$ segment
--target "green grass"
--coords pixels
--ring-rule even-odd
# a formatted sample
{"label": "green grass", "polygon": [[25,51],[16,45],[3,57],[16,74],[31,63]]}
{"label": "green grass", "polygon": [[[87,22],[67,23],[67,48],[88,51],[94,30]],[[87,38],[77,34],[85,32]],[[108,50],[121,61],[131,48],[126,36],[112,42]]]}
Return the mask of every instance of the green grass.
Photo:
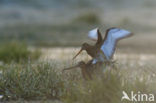
{"label": "green grass", "polygon": [[[50,61],[45,61],[43,64],[43,62],[39,62],[26,64],[15,64],[3,65],[2,70],[2,74],[0,74],[0,95],[4,95],[4,99],[2,100],[6,100],[8,99],[18,101],[23,101],[27,100],[34,101],[37,103],[44,100],[45,101],[47,100],[53,102],[53,100],[57,100],[61,102],[62,103],[96,103],[94,102],[103,103],[121,103],[122,91],[126,91],[129,94],[133,90],[136,94],[139,90],[142,93],[151,93],[155,94],[155,85],[154,78],[152,77],[151,76],[149,81],[149,74],[145,71],[143,70],[147,68],[141,68],[141,69],[136,65],[134,69],[129,66],[130,65],[124,65],[128,68],[127,69],[123,69],[124,66],[120,67],[121,66],[117,65],[117,70],[112,70],[104,72],[102,77],[98,78],[96,76],[93,80],[89,81],[87,81],[83,80],[81,75],[79,71],[79,69],[71,71],[70,73],[69,71],[62,73],[60,72],[62,64],[55,62],[51,61],[48,63],[46,63]],[[124,101],[124,103],[129,103],[128,101]],[[149,67],[148,70],[152,70]],[[137,72],[137,75],[134,74]]]}
{"label": "green grass", "polygon": [[[120,103],[121,92],[120,92],[122,89],[120,78],[118,75],[111,74],[110,76],[106,75],[101,79],[97,78],[95,80],[89,81],[83,82],[85,81],[80,81],[75,83],[71,83],[71,88],[68,88],[68,90],[64,96],[63,101],[64,99],[65,103],[96,103],[94,102],[103,103]],[[107,74],[106,72],[105,74]]]}
{"label": "green grass", "polygon": [[0,94],[5,96],[4,97],[3,100],[8,99],[15,100],[20,99],[29,100],[40,99],[38,100],[45,99],[59,99],[63,93],[64,87],[64,82],[63,82],[61,77],[56,71],[56,69],[54,65],[50,65],[49,63],[39,63],[35,64],[24,64],[26,65],[13,64],[7,65],[3,67],[2,73],[0,76]]}
{"label": "green grass", "polygon": [[[62,99],[65,103],[96,103],[94,102],[103,103],[121,103],[122,91],[126,91],[128,94],[132,91],[134,91],[136,94],[139,90],[142,93],[153,93],[152,90],[147,83],[147,81],[145,77],[142,81],[141,79],[136,77],[136,79],[132,81],[128,79],[125,79],[120,73],[120,71],[107,71],[109,72],[105,72],[103,77],[99,79],[100,78],[95,78],[94,80],[90,81],[79,81],[74,83],[70,83],[70,88],[68,87],[66,93]],[[128,101],[124,101],[124,103],[129,103]]]}
{"label": "green grass", "polygon": [[83,23],[92,24],[99,24],[100,23],[100,19],[98,14],[93,12],[86,12],[88,13],[80,14],[74,21],[74,22],[78,23],[82,23],[85,24]]}
{"label": "green grass", "polygon": [[40,51],[36,50],[32,51],[29,50],[27,45],[23,43],[19,42],[11,42],[7,43],[4,43],[0,45],[0,61],[3,61],[5,63],[15,62],[19,63],[20,62],[24,62],[30,59],[30,60],[34,60],[39,58],[40,54]]}
{"label": "green grass", "polygon": [[[81,46],[82,42],[87,42],[91,41],[87,38],[88,31],[97,27],[99,27],[100,30],[103,38],[105,34],[105,30],[113,26],[125,29],[130,31],[134,33],[134,36],[131,37],[119,42],[119,45],[121,49],[123,49],[127,48],[131,50],[130,52],[134,52],[145,53],[155,53],[156,50],[155,45],[155,34],[155,27],[151,26],[144,25],[134,22],[132,18],[128,17],[124,17],[118,21],[118,23],[113,24],[113,25],[106,22],[102,23],[100,20],[98,13],[94,12],[89,13],[89,11],[85,13],[87,14],[78,14],[78,16],[74,18],[71,18],[70,22],[61,24],[35,24],[17,23],[13,25],[7,25],[1,28],[0,31],[0,39],[1,43],[6,42],[8,42],[12,40],[24,41],[25,42],[29,44],[27,45],[34,45],[40,47],[64,47]],[[138,43],[138,39],[142,39],[143,40]],[[149,36],[145,35],[147,34],[151,35]]]}

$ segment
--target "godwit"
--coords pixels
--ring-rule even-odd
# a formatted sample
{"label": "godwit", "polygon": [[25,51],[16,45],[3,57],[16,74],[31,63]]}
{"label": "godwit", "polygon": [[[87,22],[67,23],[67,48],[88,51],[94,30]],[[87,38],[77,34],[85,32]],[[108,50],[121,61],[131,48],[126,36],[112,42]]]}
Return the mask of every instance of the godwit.
{"label": "godwit", "polygon": [[93,57],[93,64],[94,64],[99,61],[102,62],[107,61],[111,61],[112,58],[115,51],[116,46],[117,42],[118,41],[124,38],[128,37],[132,35],[132,33],[126,30],[113,27],[114,28],[110,28],[106,30],[106,32],[105,36],[103,40],[100,38],[102,38],[101,34],[98,29],[95,29],[89,32],[88,36],[92,39],[95,40],[97,40],[97,43],[93,46],[88,45],[90,44],[85,43],[85,45],[82,45],[82,47],[80,51],[78,53],[74,58],[79,55],[82,50],[86,50],[88,54],[92,57]]}
{"label": "godwit", "polygon": [[92,46],[86,43],[83,44],[80,51],[75,55],[73,59],[77,57],[81,52],[82,50],[86,50],[87,52],[93,59],[89,61],[89,62],[85,64],[86,63],[82,61],[78,63],[78,65],[69,68],[63,69],[65,70],[69,70],[78,67],[82,68],[81,69],[82,74],[85,80],[86,79],[92,79],[92,74],[93,74],[95,70],[102,73],[103,69],[100,69],[102,64],[113,64],[111,60],[113,55],[115,51],[116,45],[119,40],[132,35],[132,33],[126,30],[117,28],[111,28],[106,30],[106,34],[103,40],[101,34],[98,29],[93,29],[95,30],[90,31],[88,36],[92,39],[95,40],[97,40],[96,44]]}
{"label": "godwit", "polygon": [[102,73],[102,68],[100,68],[102,64],[101,62],[95,63],[97,64],[92,64],[92,60],[90,60],[90,61],[86,63],[82,61],[81,61],[76,65],[75,66],[63,69],[63,71],[77,68],[80,68],[81,70],[82,75],[85,80],[91,80],[93,78],[93,74],[98,74]]}
{"label": "godwit", "polygon": [[93,40],[96,40],[97,41],[95,45],[93,45],[93,46],[87,43],[83,43],[80,50],[73,58],[74,59],[84,50],[86,50],[87,54],[88,54],[93,58],[95,58],[97,53],[99,50],[102,43],[102,37],[100,32],[99,29],[95,28],[97,29],[95,29],[91,31],[90,31],[88,36]]}

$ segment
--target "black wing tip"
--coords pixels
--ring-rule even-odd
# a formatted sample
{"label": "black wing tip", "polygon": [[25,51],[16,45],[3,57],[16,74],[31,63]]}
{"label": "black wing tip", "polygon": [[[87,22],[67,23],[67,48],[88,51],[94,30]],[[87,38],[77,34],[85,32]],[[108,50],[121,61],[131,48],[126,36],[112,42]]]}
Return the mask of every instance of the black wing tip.
{"label": "black wing tip", "polygon": [[101,43],[102,41],[102,37],[101,33],[99,29],[97,29],[98,37],[98,41],[97,39],[96,45]]}
{"label": "black wing tip", "polygon": [[106,30],[106,34],[108,34],[108,32],[112,29],[118,28],[116,27],[111,27],[107,29]]}
{"label": "black wing tip", "polygon": [[100,36],[101,34],[101,33],[99,29],[97,29],[97,32]]}
{"label": "black wing tip", "polygon": [[117,28],[118,27],[111,27],[106,30],[110,31],[109,30]]}
{"label": "black wing tip", "polygon": [[131,32],[130,35],[131,36],[135,35],[135,34]]}
{"label": "black wing tip", "polygon": [[112,29],[118,28],[116,27],[111,27],[107,29],[105,33],[105,37],[104,37],[103,41],[105,41],[108,35],[108,32]]}
{"label": "black wing tip", "polygon": [[[106,30],[107,34],[109,31],[109,30],[118,28],[121,29],[118,27],[111,27]],[[135,34],[132,32],[130,32],[130,36],[133,36]]]}
{"label": "black wing tip", "polygon": [[130,34],[126,37],[130,37],[134,35],[134,33],[130,32]]}
{"label": "black wing tip", "polygon": [[97,26],[96,30],[97,28],[97,33],[100,34],[101,34],[99,28]]}

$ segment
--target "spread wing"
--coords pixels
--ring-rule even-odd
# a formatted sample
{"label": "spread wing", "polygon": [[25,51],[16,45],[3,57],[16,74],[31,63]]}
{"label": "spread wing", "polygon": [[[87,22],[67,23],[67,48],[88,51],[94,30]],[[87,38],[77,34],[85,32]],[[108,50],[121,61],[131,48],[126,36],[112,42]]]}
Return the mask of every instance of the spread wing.
{"label": "spread wing", "polygon": [[98,37],[98,33],[97,32],[98,28],[96,28],[94,29],[90,31],[89,30],[88,37],[92,40],[97,41]]}
{"label": "spread wing", "polygon": [[97,41],[96,44],[98,44],[102,42],[102,36],[98,28],[96,28],[94,29],[90,31],[89,30],[88,37],[92,40]]}
{"label": "spread wing", "polygon": [[117,28],[111,28],[106,31],[106,35],[104,39],[104,41],[101,47],[101,49],[103,52],[107,60],[111,60],[112,57],[115,51],[116,44],[118,40],[122,39],[131,35],[132,35],[132,33],[126,30]]}

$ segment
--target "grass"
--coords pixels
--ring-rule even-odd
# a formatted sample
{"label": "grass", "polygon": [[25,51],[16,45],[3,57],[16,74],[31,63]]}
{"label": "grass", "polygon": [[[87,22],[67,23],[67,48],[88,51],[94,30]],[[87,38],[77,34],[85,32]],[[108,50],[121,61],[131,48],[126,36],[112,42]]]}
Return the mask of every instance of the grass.
{"label": "grass", "polygon": [[120,78],[118,78],[114,75],[110,75],[112,76],[109,80],[105,75],[105,77],[101,79],[97,79],[97,77],[95,80],[91,81],[84,82],[82,81],[79,82],[74,84],[75,85],[71,84],[72,87],[71,88],[67,88],[69,89],[66,93],[65,97],[62,99],[66,102],[64,103],[72,103],[76,102],[81,103],[94,103],[98,101],[98,103],[115,103],[113,102],[119,103],[120,101],[120,99],[119,99],[121,95],[120,90],[121,92],[121,83]]}
{"label": "grass", "polygon": [[[4,65],[2,70],[2,74],[0,76],[0,95],[4,96],[3,100],[7,100],[7,99],[19,101],[23,101],[28,100],[33,102],[34,100],[37,103],[44,100],[45,101],[51,99],[52,99],[50,103],[54,100],[61,101],[59,102],[66,103],[96,103],[94,102],[103,103],[121,103],[122,92],[123,90],[129,93],[133,90],[136,94],[139,90],[142,93],[154,93],[155,88],[153,87],[154,83],[149,82],[147,74],[141,73],[141,75],[138,71],[138,76],[133,76],[133,78],[132,79],[129,75],[125,75],[127,72],[128,71],[126,70],[118,68],[117,70],[106,71],[102,77],[100,78],[96,78],[95,76],[95,79],[90,81],[84,81],[81,76],[81,75],[78,70],[74,72],[69,73],[67,72],[63,74],[60,71],[60,64],[55,62],[48,63],[46,62],[39,62],[35,63],[31,63],[22,65],[20,64],[14,64]],[[131,73],[133,72],[133,70],[129,70],[128,72]],[[128,103],[128,100],[123,102]],[[152,82],[153,81],[155,80],[151,78]]]}
{"label": "grass", "polygon": [[[78,15],[78,17],[76,18],[72,18],[72,19],[69,23],[65,24],[32,24],[18,23],[14,25],[9,25],[5,26],[0,29],[0,39],[1,43],[5,42],[9,42],[13,40],[22,41],[26,42],[29,45],[34,45],[40,47],[69,47],[78,46],[82,45],[83,42],[90,42],[92,41],[87,38],[88,31],[97,27],[99,27],[99,28],[104,38],[105,32],[105,30],[112,26],[114,26],[129,30],[134,33],[134,36],[132,37],[119,42],[120,43],[119,45],[121,49],[130,48],[131,52],[135,52],[144,53],[147,51],[147,53],[155,53],[156,49],[154,43],[155,45],[155,31],[156,29],[154,27],[140,24],[136,24],[131,18],[127,17],[123,17],[117,24],[111,25],[106,22],[107,23],[101,24],[89,24],[84,22],[82,23],[83,20],[77,20],[77,19],[82,17],[83,15]],[[138,44],[138,38],[142,40]],[[151,36],[147,36],[148,33]],[[96,15],[96,14],[97,13],[93,14]],[[84,15],[88,15],[86,14],[84,14]],[[98,19],[98,14],[97,17]]]}
{"label": "grass", "polygon": [[86,12],[88,13],[81,14],[73,21],[77,23],[81,23],[94,24],[99,24],[100,23],[100,19],[98,14],[93,12]]}
{"label": "grass", "polygon": [[26,100],[43,99],[56,99],[60,98],[63,93],[64,87],[64,83],[62,80],[61,76],[57,73],[54,65],[50,65],[49,63],[39,63],[35,64],[28,64],[22,65],[16,64],[7,65],[3,67],[2,73],[0,77],[0,91],[1,95],[4,95],[4,100],[9,99],[13,100],[22,99]]}
{"label": "grass", "polygon": [[[52,53],[52,54],[58,57],[59,62],[55,62],[54,60],[49,61],[47,60],[43,62],[32,62],[21,64],[15,64],[17,63],[9,64],[3,64],[1,68],[2,72],[0,75],[0,95],[4,96],[3,100],[11,100],[7,103],[19,103],[23,102],[28,103],[56,103],[95,103],[95,102],[102,103],[121,103],[122,91],[124,91],[129,94],[132,91],[137,94],[139,90],[142,93],[152,94],[156,94],[155,81],[155,67],[154,60],[149,62],[147,58],[142,60],[139,59],[139,55],[135,60],[134,57],[129,55],[124,59],[121,54],[118,58],[121,62],[117,61],[117,70],[106,71],[101,78],[96,78],[91,81],[84,81],[81,76],[80,69],[73,70],[64,72],[65,73],[59,72],[65,67],[63,66],[69,67],[69,65],[74,64],[70,61],[64,61],[64,57],[69,55],[70,53],[67,55],[66,52],[61,49],[60,49],[63,54],[60,58],[59,57],[62,54],[58,54]],[[128,101],[124,100],[123,103],[129,103]],[[47,53],[47,49],[45,52]],[[61,61],[62,58],[62,63]]]}
{"label": "grass", "polygon": [[[121,76],[119,71],[113,72],[109,72],[111,71],[104,73],[104,75],[103,77],[99,79],[95,78],[93,81],[89,81],[83,82],[85,81],[81,81],[74,83],[69,84],[71,85],[71,86],[66,93],[63,98],[63,101],[66,103],[96,103],[94,102],[103,103],[121,103],[121,97],[123,96],[122,91],[126,91],[129,95],[131,91],[134,91],[136,93],[138,93],[139,90],[142,93],[153,93],[151,88],[149,88],[149,84],[147,84],[147,81],[145,77],[144,80],[137,79],[133,80],[133,83],[130,82],[132,81],[127,81],[127,79],[123,79],[125,78]],[[129,103],[129,101],[124,100],[124,103]]]}
{"label": "grass", "polygon": [[28,59],[33,60],[34,60],[38,59],[40,55],[40,51],[36,50],[32,51],[29,50],[27,45],[23,43],[19,42],[10,42],[8,43],[4,43],[0,45],[0,61],[3,61],[5,63],[15,62],[19,63],[20,62],[24,62],[28,60]]}

